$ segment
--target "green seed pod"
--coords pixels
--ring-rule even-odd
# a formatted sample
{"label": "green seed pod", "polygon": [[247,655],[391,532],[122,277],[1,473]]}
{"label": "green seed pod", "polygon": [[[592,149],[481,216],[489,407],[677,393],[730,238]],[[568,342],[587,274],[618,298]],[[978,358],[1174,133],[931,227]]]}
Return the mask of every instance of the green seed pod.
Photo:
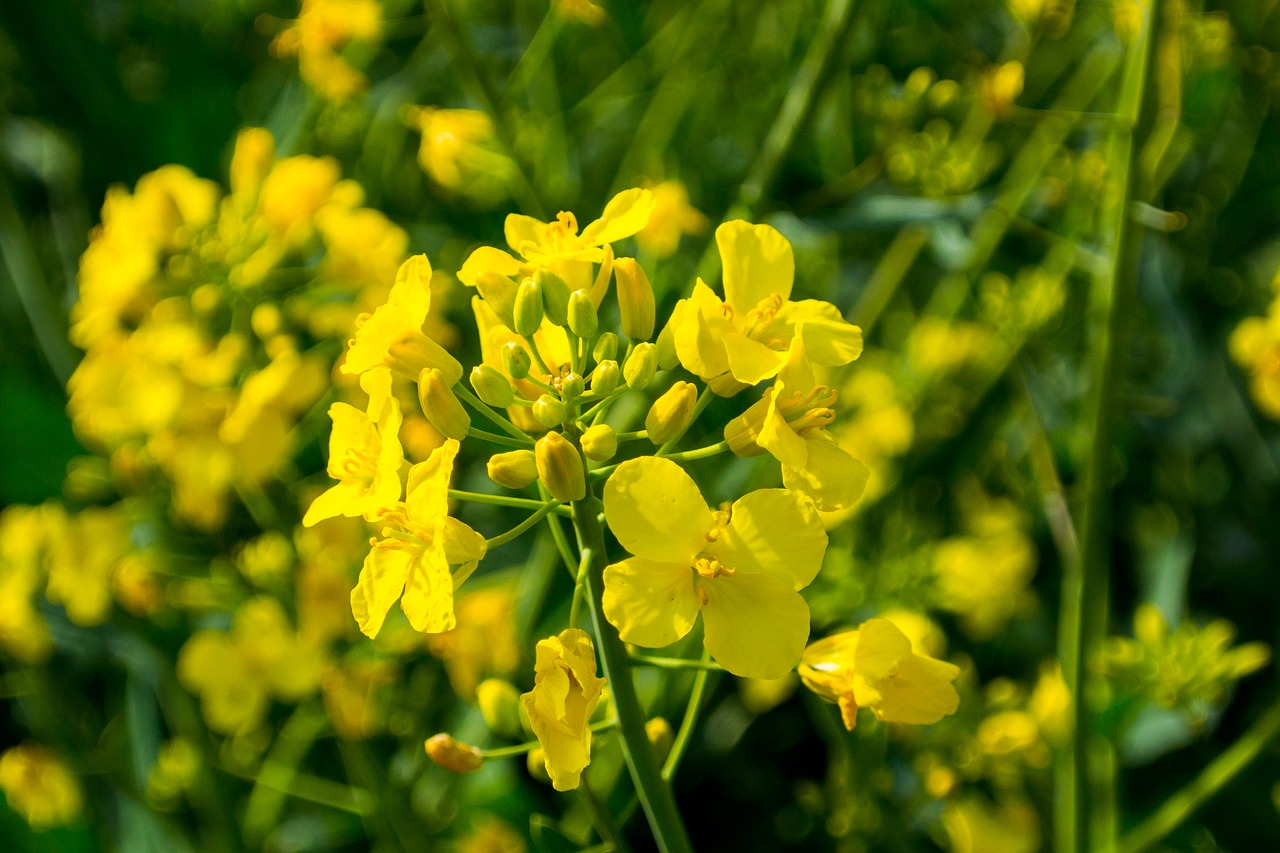
{"label": "green seed pod", "polygon": [[542,394],[532,407],[532,413],[535,419],[544,427],[549,429],[563,423],[567,416],[567,409],[562,401],[548,394]]}
{"label": "green seed pod", "polygon": [[691,382],[678,382],[655,401],[646,418],[645,424],[649,439],[654,445],[661,445],[681,434],[691,422],[697,398],[697,389]]}
{"label": "green seed pod", "polygon": [[514,331],[521,336],[529,336],[533,334],[540,328],[544,315],[544,311],[541,289],[533,278],[525,278],[520,284],[516,292],[514,311]]}
{"label": "green seed pod", "polygon": [[479,684],[476,689],[477,704],[486,723],[493,732],[501,737],[514,739],[520,735],[521,727],[519,712],[519,691],[508,681],[496,678],[489,678]]}
{"label": "green seed pod", "polygon": [[655,295],[645,272],[633,258],[617,258],[614,264],[617,297],[621,316],[621,326],[623,334],[633,341],[647,341],[653,334],[655,322]]}
{"label": "green seed pod", "polygon": [[561,378],[561,398],[567,402],[575,399],[581,395],[585,389],[584,381],[579,374],[570,373]]}
{"label": "green seed pod", "polygon": [[472,369],[470,376],[470,382],[477,395],[484,403],[497,408],[505,408],[513,404],[514,392],[509,381],[501,372],[490,366],[481,364]]}
{"label": "green seed pod", "polygon": [[665,371],[673,369],[679,362],[675,339],[675,319],[677,315],[673,313],[672,317],[659,334],[656,342],[657,350],[657,360],[658,368]]}
{"label": "green seed pod", "polygon": [[618,386],[621,379],[621,370],[616,361],[608,360],[599,363],[593,372],[591,378],[591,390],[599,396],[606,396],[614,391]]}
{"label": "green seed pod", "polygon": [[596,362],[600,362],[616,359],[619,346],[619,340],[617,335],[612,332],[604,332],[599,337],[595,345],[593,352],[593,356]]}
{"label": "green seed pod", "polygon": [[580,338],[589,339],[593,337],[596,331],[598,323],[597,310],[587,290],[576,290],[570,296],[568,306],[568,324],[571,331]]}
{"label": "green seed pod", "polygon": [[475,278],[476,287],[482,298],[493,310],[501,322],[510,328],[514,325],[513,315],[517,289],[516,283],[509,278],[492,271],[485,271],[478,274]]}
{"label": "green seed pod", "polygon": [[546,316],[557,326],[564,326],[567,321],[567,315],[570,296],[570,288],[566,281],[550,269],[543,268],[536,271],[533,278],[541,290],[542,298]]}
{"label": "green seed pod", "polygon": [[433,427],[446,437],[461,440],[466,437],[470,424],[469,416],[449,386],[444,381],[441,371],[436,368],[428,368],[419,373],[418,384],[419,401],[424,414]]}
{"label": "green seed pod", "polygon": [[615,430],[607,424],[597,424],[584,431],[580,440],[584,454],[593,461],[601,462],[606,461],[614,456],[617,450],[617,438]]}
{"label": "green seed pod", "polygon": [[656,347],[650,343],[640,343],[634,348],[623,369],[624,376],[627,386],[633,390],[642,390],[647,387],[654,377],[657,368]]}
{"label": "green seed pod", "polygon": [[549,432],[536,442],[535,455],[540,479],[552,497],[563,502],[580,500],[585,497],[586,491],[585,473],[581,454],[560,432]]}
{"label": "green seed pod", "polygon": [[504,368],[513,380],[520,380],[526,378],[529,374],[531,367],[531,359],[529,353],[519,342],[510,341],[501,347],[501,357]]}
{"label": "green seed pod", "polygon": [[534,453],[530,450],[522,449],[495,454],[488,460],[486,468],[488,476],[497,484],[510,489],[522,489],[535,481],[538,475]]}

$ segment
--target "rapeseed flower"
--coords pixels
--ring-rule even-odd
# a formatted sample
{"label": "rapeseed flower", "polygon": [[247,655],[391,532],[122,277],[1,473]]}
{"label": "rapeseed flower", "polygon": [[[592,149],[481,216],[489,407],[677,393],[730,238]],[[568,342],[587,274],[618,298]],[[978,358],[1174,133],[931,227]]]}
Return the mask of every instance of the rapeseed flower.
{"label": "rapeseed flower", "polygon": [[23,817],[32,828],[38,831],[71,823],[79,816],[82,806],[81,790],[76,778],[63,761],[47,748],[36,744],[27,743],[8,749],[0,757],[0,788],[4,791],[9,807]]}
{"label": "rapeseed flower", "polygon": [[707,217],[690,204],[688,190],[682,182],[675,180],[667,180],[650,187],[654,200],[653,209],[646,226],[636,234],[636,241],[643,250],[661,259],[675,254],[683,235],[704,233],[708,225]]}
{"label": "rapeseed flower", "polygon": [[532,727],[541,746],[547,772],[556,791],[569,791],[578,788],[581,773],[589,763],[592,734],[588,723],[601,697],[605,679],[597,677],[594,647],[589,636],[580,629],[570,628],[537,643],[534,688],[520,697]]}
{"label": "rapeseed flower", "polygon": [[346,99],[365,87],[368,80],[338,53],[348,43],[353,41],[370,42],[380,38],[382,23],[382,6],[377,0],[302,0],[300,16],[273,41],[271,47],[277,56],[298,56],[299,72],[303,79],[326,99],[336,101]]}
{"label": "rapeseed flower", "polygon": [[422,135],[417,157],[419,165],[435,184],[448,191],[462,192],[481,197],[491,197],[500,192],[515,171],[514,163],[499,150],[492,121],[487,114],[475,110],[428,107],[415,107],[408,112],[408,120]]}

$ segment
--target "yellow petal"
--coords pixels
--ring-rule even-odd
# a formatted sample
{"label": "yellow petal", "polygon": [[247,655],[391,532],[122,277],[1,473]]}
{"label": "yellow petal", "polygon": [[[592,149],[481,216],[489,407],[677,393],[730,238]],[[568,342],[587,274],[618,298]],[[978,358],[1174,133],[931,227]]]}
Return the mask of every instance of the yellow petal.
{"label": "yellow petal", "polygon": [[959,675],[959,669],[950,663],[913,654],[903,660],[890,684],[880,685],[881,700],[871,707],[878,718],[887,722],[923,725],[931,724],[956,711],[959,704],[958,694],[951,682]]}
{"label": "yellow petal", "polygon": [[[902,631],[886,619],[876,618],[868,621],[860,627],[854,665],[857,676],[872,682],[889,678],[895,674],[902,662],[912,654],[910,641]],[[858,702],[864,706],[870,703],[860,695]]]}
{"label": "yellow petal", "polygon": [[540,244],[547,229],[547,224],[527,215],[515,214],[509,214],[506,218],[504,224],[504,234],[508,245],[513,251],[523,254],[523,246],[528,243]]}
{"label": "yellow petal", "polygon": [[860,328],[843,320],[833,306],[829,306],[837,317],[810,318],[797,325],[797,336],[803,340],[810,359],[815,363],[826,366],[838,366],[850,363],[861,355],[863,348],[863,336]]}
{"label": "yellow petal", "polygon": [[716,239],[723,265],[725,300],[733,309],[736,318],[744,318],[764,300],[775,294],[787,301],[791,293],[794,276],[794,258],[790,243],[775,229],[767,225],[753,225],[741,220],[734,220],[723,224],[716,229]]}
{"label": "yellow petal", "polygon": [[649,189],[633,188],[619,193],[607,204],[600,218],[588,225],[582,232],[582,238],[591,245],[597,246],[617,241],[636,234],[647,225],[654,203],[653,194]]}
{"label": "yellow petal", "polygon": [[434,533],[443,525],[448,509],[448,488],[454,462],[460,446],[457,440],[447,439],[443,444],[432,451],[426,460],[413,466],[409,472],[406,493],[406,509],[409,517],[415,525],[426,527]]}
{"label": "yellow petal", "polygon": [[457,274],[459,281],[468,286],[475,286],[477,275],[483,271],[491,271],[504,276],[518,276],[526,266],[519,260],[504,251],[493,247],[483,246],[473,251]]}
{"label": "yellow petal", "polygon": [[365,559],[356,586],[350,594],[352,611],[363,633],[373,639],[378,635],[388,611],[402,593],[415,555],[406,549],[385,547],[374,547]]}
{"label": "yellow petal", "polygon": [[804,468],[808,462],[808,446],[804,439],[798,435],[778,410],[779,401],[793,395],[791,390],[780,378],[767,394],[768,404],[757,437],[758,444],[785,465],[797,468]]}
{"label": "yellow petal", "polygon": [[677,463],[657,457],[642,457],[622,463],[607,481],[604,492],[604,508],[607,522],[620,544],[632,554],[660,562],[690,564],[706,543],[705,535],[713,526],[712,514],[694,481]]}
{"label": "yellow petal", "polygon": [[842,449],[836,441],[824,431],[817,430],[806,435],[807,460],[804,468],[793,468],[784,464],[782,469],[783,481],[787,488],[802,492],[810,497],[821,511],[831,512],[852,506],[863,494],[869,478],[869,468]]}
{"label": "yellow petal", "polygon": [[700,279],[696,282],[692,295],[686,300],[682,300],[672,318],[677,355],[684,368],[705,380],[725,374],[730,368],[723,341],[724,336],[735,330],[724,314],[724,303]]}
{"label": "yellow petal", "polygon": [[809,632],[809,607],[788,581],[768,574],[734,573],[699,582],[708,602],[702,608],[705,629],[705,645],[713,659],[731,673],[743,677],[772,679],[782,677],[799,663]]}
{"label": "yellow petal", "polygon": [[706,547],[706,552],[734,570],[736,579],[745,573],[765,574],[782,579],[795,590],[802,589],[811,582],[821,567],[828,541],[822,522],[812,502],[797,493],[782,489],[765,489],[750,492],[732,505],[730,523],[722,530],[717,540]]}
{"label": "yellow petal", "polygon": [[364,511],[364,500],[366,493],[359,483],[352,481],[343,481],[333,486],[315,498],[303,517],[302,523],[304,527],[311,527],[320,521],[342,515],[351,517],[362,515]]}
{"label": "yellow petal", "polygon": [[603,610],[608,621],[616,627],[623,641],[650,648],[664,647],[686,636],[696,620],[700,604],[692,578],[693,573],[688,563],[665,563],[639,558],[633,558],[608,566],[604,572]]}
{"label": "yellow petal", "polygon": [[487,540],[470,526],[456,519],[450,517],[445,519],[442,535],[444,539],[445,553],[449,565],[465,565],[477,562],[487,554]]}
{"label": "yellow petal", "polygon": [[730,371],[735,379],[747,385],[754,385],[777,374],[786,359],[786,353],[774,350],[740,332],[734,331],[723,336],[722,341]]}
{"label": "yellow petal", "polygon": [[388,295],[388,302],[410,316],[416,318],[421,317],[420,323],[424,320],[429,312],[431,292],[430,285],[432,269],[426,254],[420,254],[409,258],[399,267],[395,281]]}
{"label": "yellow petal", "polygon": [[453,629],[456,625],[453,603],[454,599],[453,583],[445,550],[443,537],[437,536],[430,546],[420,552],[410,565],[401,600],[401,607],[414,629],[426,633],[438,633]]}

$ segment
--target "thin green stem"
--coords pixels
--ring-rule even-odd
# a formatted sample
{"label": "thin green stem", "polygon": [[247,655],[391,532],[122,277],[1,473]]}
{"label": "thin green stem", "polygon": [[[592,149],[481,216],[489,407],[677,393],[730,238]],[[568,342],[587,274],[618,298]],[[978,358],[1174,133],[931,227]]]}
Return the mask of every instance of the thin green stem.
{"label": "thin green stem", "polygon": [[578,789],[580,797],[597,834],[608,849],[620,853],[626,853],[629,849],[619,829],[603,804],[591,789],[588,782],[584,777]]}
{"label": "thin green stem", "polygon": [[514,540],[533,527],[545,517],[562,505],[557,501],[548,503],[517,525],[506,532],[490,539],[486,540],[487,549],[492,550]]}
{"label": "thin green stem", "polygon": [[646,655],[633,653],[630,658],[635,663],[646,666],[674,670],[700,670],[721,672],[726,671],[718,664],[705,660],[692,660],[688,659]]}
{"label": "thin green stem", "polygon": [[557,514],[571,517],[572,510],[554,501],[546,501],[500,495],[495,495],[452,489],[448,489],[448,495],[450,499],[459,500],[489,505],[531,509],[536,510],[542,509],[550,503],[558,504],[552,510]]}
{"label": "thin green stem", "polygon": [[[662,770],[663,778],[670,782],[674,777],[691,740],[701,709],[711,671],[710,667],[699,670],[695,675],[689,698],[682,721]],[[707,664],[710,660],[709,654],[704,650],[702,661]]]}
{"label": "thin green stem", "polygon": [[586,575],[591,562],[592,552],[588,550],[583,552],[576,577],[571,606],[569,622],[569,627],[577,627],[579,623],[580,606],[585,597],[586,585]]}
{"label": "thin green stem", "polygon": [[528,449],[534,447],[534,442],[525,436],[521,439],[511,438],[470,427],[467,431],[467,437],[482,440],[499,446],[520,449]]}
{"label": "thin green stem", "polygon": [[664,457],[673,461],[692,461],[713,456],[729,451],[729,446],[727,441],[722,441],[715,444],[682,452],[668,454]]}
{"label": "thin green stem", "polygon": [[637,430],[639,431],[634,431],[618,433],[616,435],[617,440],[621,442],[648,438],[648,434],[647,430]]}
{"label": "thin green stem", "polygon": [[468,389],[460,382],[454,384],[454,393],[467,402],[478,412],[514,438],[527,441],[529,436],[496,411]]}
{"label": "thin green stem", "polygon": [[[572,556],[568,540],[563,528],[555,517],[547,516],[548,525],[554,542],[566,569],[576,582],[577,575],[575,568],[575,562]],[[550,496],[540,482],[539,489],[544,498],[550,500]]]}

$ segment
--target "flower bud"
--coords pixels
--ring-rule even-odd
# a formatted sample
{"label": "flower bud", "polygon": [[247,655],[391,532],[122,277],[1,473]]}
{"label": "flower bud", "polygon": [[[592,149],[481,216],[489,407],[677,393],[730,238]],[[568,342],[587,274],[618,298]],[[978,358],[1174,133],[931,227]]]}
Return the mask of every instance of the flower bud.
{"label": "flower bud", "polygon": [[597,311],[587,290],[577,290],[570,295],[568,306],[568,324],[571,331],[580,338],[589,339],[593,337],[596,331],[598,322]]}
{"label": "flower bud", "polygon": [[600,335],[593,350],[593,356],[596,362],[602,362],[608,360],[615,360],[618,352],[619,342],[617,335],[612,332],[605,332]]}
{"label": "flower bud", "polygon": [[585,389],[584,381],[580,375],[573,373],[569,373],[561,378],[560,382],[561,388],[561,396],[563,400],[568,401],[575,399],[581,395]]}
{"label": "flower bud", "polygon": [[514,331],[521,336],[529,336],[533,334],[540,328],[544,315],[544,311],[541,289],[533,278],[526,277],[520,284],[516,292],[514,307]]}
{"label": "flower bud", "polygon": [[567,409],[562,401],[548,394],[542,394],[532,407],[532,413],[536,421],[544,427],[550,429],[564,422],[567,416]]}
{"label": "flower bud", "polygon": [[606,461],[614,456],[617,450],[617,438],[615,430],[607,424],[597,424],[584,431],[580,440],[583,451],[590,460],[601,462]]}
{"label": "flower bud", "polygon": [[641,343],[634,348],[623,369],[624,376],[627,386],[633,390],[642,390],[650,384],[656,372],[656,347],[650,343]]}
{"label": "flower bud", "polygon": [[599,363],[591,375],[591,388],[594,393],[600,396],[605,396],[611,393],[617,388],[621,378],[621,370],[616,361],[608,360]]}
{"label": "flower bud", "polygon": [[676,316],[674,312],[672,317],[659,334],[656,342],[657,350],[657,363],[660,370],[672,370],[679,362],[679,358],[675,340],[675,320]]}
{"label": "flower bud", "polygon": [[508,681],[496,678],[489,678],[479,684],[476,690],[477,702],[485,722],[494,733],[507,738],[516,738],[521,731],[519,691]]}
{"label": "flower bud", "polygon": [[617,297],[621,316],[621,326],[623,334],[633,341],[647,341],[653,334],[655,322],[655,295],[645,272],[633,258],[617,258],[614,264]]}
{"label": "flower bud", "polygon": [[475,285],[482,298],[493,310],[501,322],[509,328],[514,328],[514,309],[517,292],[517,284],[509,278],[491,270],[487,270],[476,274]]}
{"label": "flower bud", "polygon": [[669,722],[664,717],[656,717],[647,721],[645,725],[645,731],[652,750],[655,756],[657,763],[661,765],[665,761],[671,750],[674,740],[674,734]]}
{"label": "flower bud", "polygon": [[529,353],[519,342],[510,341],[501,348],[501,357],[504,368],[513,380],[520,380],[528,377],[531,367],[531,359]]}
{"label": "flower bud", "polygon": [[485,759],[478,749],[457,740],[449,734],[442,733],[429,738],[425,743],[425,750],[429,757],[438,765],[453,772],[462,773],[474,772],[482,767]]}
{"label": "flower bud", "polygon": [[678,382],[655,401],[646,418],[645,424],[649,440],[656,445],[662,445],[684,432],[691,422],[697,398],[697,389],[691,382]]}
{"label": "flower bud", "polygon": [[470,382],[477,395],[484,403],[497,408],[505,408],[511,405],[514,399],[514,392],[508,379],[492,366],[482,364],[474,367],[470,375]]}
{"label": "flower bud", "polygon": [[489,458],[486,468],[489,478],[499,485],[512,489],[521,489],[535,481],[538,475],[534,454],[531,450],[521,449],[496,454]]}
{"label": "flower bud", "polygon": [[557,326],[564,326],[567,321],[570,292],[569,286],[565,280],[550,269],[543,268],[536,271],[533,278],[540,289],[546,317]]}
{"label": "flower bud", "polygon": [[586,489],[585,473],[581,456],[576,448],[559,432],[550,432],[537,441],[534,449],[539,476],[551,496],[563,502],[579,500],[585,497]]}
{"label": "flower bud", "polygon": [[434,428],[447,438],[461,440],[466,437],[470,424],[469,416],[450,388],[444,381],[441,371],[436,368],[428,368],[419,373],[418,388],[420,405],[427,419]]}

